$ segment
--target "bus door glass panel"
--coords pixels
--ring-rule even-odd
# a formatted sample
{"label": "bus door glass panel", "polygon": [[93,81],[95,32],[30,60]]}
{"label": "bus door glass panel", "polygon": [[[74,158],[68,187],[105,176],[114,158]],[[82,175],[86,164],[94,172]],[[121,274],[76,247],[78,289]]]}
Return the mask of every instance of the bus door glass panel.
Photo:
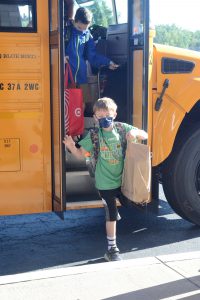
{"label": "bus door glass panel", "polygon": [[63,0],[52,0],[50,10],[50,41],[51,63],[51,96],[52,138],[52,160],[53,170],[52,174],[53,178],[53,211],[63,211],[65,208],[66,183],[65,172],[65,154],[64,147],[62,142],[64,135],[64,62],[63,29]]}
{"label": "bus door glass panel", "polygon": [[116,23],[114,9],[113,4],[113,0],[100,0],[96,1],[80,0],[75,1],[77,2],[79,6],[88,8],[93,14],[93,24],[99,25],[103,26],[107,28],[109,25],[114,24]]}
{"label": "bus door glass panel", "polygon": [[129,19],[130,41],[130,59],[132,66],[132,85],[130,81],[130,84],[133,88],[132,94],[133,100],[132,106],[133,110],[133,122],[135,126],[147,130],[147,121],[148,87],[148,38],[149,10],[149,0],[129,0]]}
{"label": "bus door glass panel", "polygon": [[116,0],[115,3],[116,3],[117,19],[118,22],[116,23],[120,24],[127,23],[128,15],[128,5],[127,1]]}

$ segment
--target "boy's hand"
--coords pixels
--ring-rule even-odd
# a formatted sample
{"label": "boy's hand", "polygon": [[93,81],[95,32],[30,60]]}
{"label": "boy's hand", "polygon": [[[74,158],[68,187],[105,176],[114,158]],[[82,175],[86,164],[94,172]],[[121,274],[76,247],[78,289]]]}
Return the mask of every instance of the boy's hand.
{"label": "boy's hand", "polygon": [[129,131],[126,135],[126,139],[130,141],[136,141],[137,137],[137,133],[135,129],[134,131],[133,129]]}
{"label": "boy's hand", "polygon": [[137,129],[133,129],[129,131],[126,135],[127,140],[133,141],[140,140],[146,140],[148,138],[148,134],[143,130]]}
{"label": "boy's hand", "polygon": [[114,70],[118,68],[120,66],[111,61],[109,65],[109,69]]}
{"label": "boy's hand", "polygon": [[64,62],[66,65],[69,61],[69,56],[65,56],[64,61]]}
{"label": "boy's hand", "polygon": [[66,136],[63,141],[63,142],[68,150],[78,159],[82,159],[85,160],[85,155],[87,152],[84,148],[80,147],[81,148],[77,148],[75,145],[75,143],[71,136],[66,135]]}
{"label": "boy's hand", "polygon": [[71,151],[71,148],[72,150],[75,146],[75,143],[71,136],[66,135],[66,136],[63,141],[63,142],[67,148],[68,149]]}
{"label": "boy's hand", "polygon": [[138,129],[137,138],[140,140],[147,140],[148,138],[148,133],[146,131]]}

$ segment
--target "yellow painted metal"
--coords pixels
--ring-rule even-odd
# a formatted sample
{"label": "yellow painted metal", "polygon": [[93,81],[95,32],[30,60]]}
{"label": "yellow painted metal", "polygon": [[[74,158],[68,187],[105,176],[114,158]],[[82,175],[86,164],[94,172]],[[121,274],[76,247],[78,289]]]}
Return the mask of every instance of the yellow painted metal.
{"label": "yellow painted metal", "polygon": [[150,147],[151,149],[152,145],[152,132],[153,118],[152,103],[153,99],[152,98],[153,80],[153,62],[154,64],[153,55],[153,40],[155,36],[155,30],[151,29],[149,31],[149,56],[148,75],[148,104],[147,121],[148,139],[148,144]]}
{"label": "yellow painted metal", "polygon": [[[167,158],[171,151],[174,143],[177,132],[182,121],[185,115],[185,111],[167,96],[163,97],[163,102],[161,108],[159,112],[154,111],[153,124],[153,137],[152,144],[153,152],[152,163],[154,167],[159,164]],[[153,100],[153,105],[154,107],[157,97],[161,94],[155,94]]]}
{"label": "yellow painted metal", "polygon": [[19,171],[21,170],[20,151],[20,143],[19,139],[13,138],[15,139],[6,138],[8,139],[0,139],[0,151],[1,155],[0,160],[0,172],[14,172]]}
{"label": "yellow painted metal", "polygon": [[[154,45],[154,61],[157,61],[153,66],[153,108],[153,142],[152,146],[153,152],[153,166],[156,166],[166,159],[170,153],[173,147],[177,132],[186,113],[189,112],[199,99],[200,65],[200,53],[183,49],[160,45]],[[161,67],[162,57],[175,58],[194,62],[195,67],[193,72],[184,74],[165,74],[161,72]],[[162,105],[160,111],[155,111],[154,107],[157,97],[160,96],[163,86],[163,84],[166,78],[170,80],[170,84],[164,95]]]}
{"label": "yellow painted metal", "polygon": [[49,48],[49,29],[48,6],[48,0],[37,1],[37,33],[0,33],[0,52],[1,56],[0,63],[0,168],[0,214],[17,214],[49,211],[52,209],[51,174],[50,103]]}
{"label": "yellow painted metal", "polygon": [[133,123],[135,127],[142,128],[142,107],[143,87],[143,50],[138,50],[134,52],[133,61],[133,68],[134,72],[133,77],[133,88],[134,86],[133,95]]}

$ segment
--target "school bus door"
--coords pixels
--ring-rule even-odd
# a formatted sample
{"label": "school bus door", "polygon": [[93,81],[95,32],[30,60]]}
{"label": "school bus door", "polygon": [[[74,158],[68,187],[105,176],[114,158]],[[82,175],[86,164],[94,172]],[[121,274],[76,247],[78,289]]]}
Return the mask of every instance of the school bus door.
{"label": "school bus door", "polygon": [[63,7],[64,5],[63,0],[50,0],[50,45],[51,67],[51,104],[52,112],[51,116],[52,120],[52,170],[53,192],[53,210],[58,212],[62,212],[65,207],[66,182],[65,167],[65,155],[64,146],[62,142],[64,134],[64,54],[63,29]]}
{"label": "school bus door", "polygon": [[149,60],[149,0],[128,0],[128,9],[129,39],[129,78],[129,93],[130,99],[134,100],[130,102],[130,111],[133,111],[132,120],[135,127],[142,128],[148,132],[148,82]]}
{"label": "school bus door", "polygon": [[[153,38],[155,34],[154,30],[149,30],[149,0],[129,0],[128,4],[129,10],[128,20],[129,28],[129,98],[133,100],[129,102],[131,107],[128,109],[133,112],[132,119],[134,126],[141,128],[148,132],[148,144],[151,148],[152,136],[152,126],[153,122],[152,111],[152,86],[153,52]],[[156,170],[152,169],[152,188],[151,195],[153,200],[158,200],[158,178],[156,175]],[[156,209],[156,202],[154,201]]]}

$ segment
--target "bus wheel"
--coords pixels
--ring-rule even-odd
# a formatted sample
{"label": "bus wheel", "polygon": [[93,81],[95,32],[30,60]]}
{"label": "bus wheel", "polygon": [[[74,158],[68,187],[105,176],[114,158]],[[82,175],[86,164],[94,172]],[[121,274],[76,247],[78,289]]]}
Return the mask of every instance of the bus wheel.
{"label": "bus wheel", "polygon": [[197,225],[200,225],[200,124],[194,127],[188,133],[183,136],[181,140],[176,144],[173,153],[169,159],[165,163],[163,169],[163,187],[167,200],[176,213],[185,219]]}

